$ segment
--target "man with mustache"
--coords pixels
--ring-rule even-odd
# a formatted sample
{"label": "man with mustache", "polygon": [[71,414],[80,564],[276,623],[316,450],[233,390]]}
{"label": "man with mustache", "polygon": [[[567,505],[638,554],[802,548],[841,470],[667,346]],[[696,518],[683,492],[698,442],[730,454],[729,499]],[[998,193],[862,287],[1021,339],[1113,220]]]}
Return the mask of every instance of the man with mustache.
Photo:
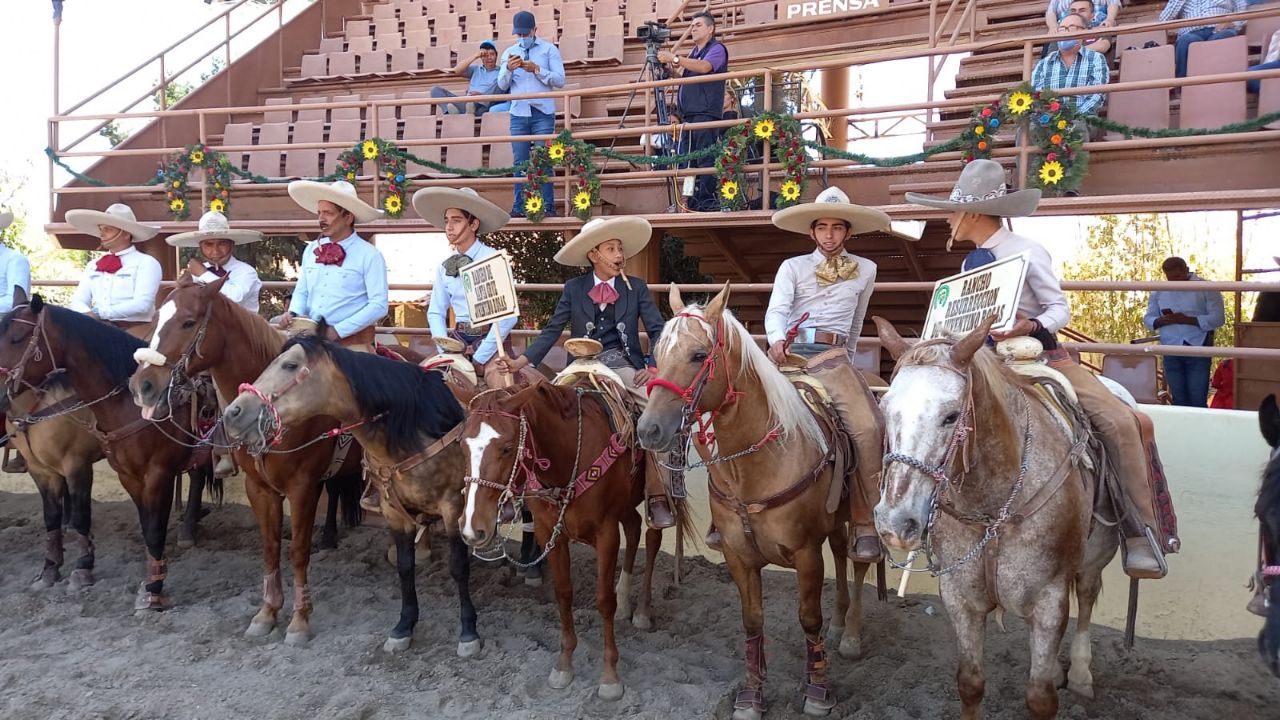
{"label": "man with mustache", "polygon": [[117,202],[103,211],[76,209],[66,212],[66,221],[81,232],[100,239],[100,248],[108,253],[89,265],[68,306],[72,309],[112,324],[126,331],[145,332],[155,313],[155,304],[162,277],[161,266],[155,258],[136,249],[134,244],[148,241],[158,233],[158,228],[138,223],[131,208]]}

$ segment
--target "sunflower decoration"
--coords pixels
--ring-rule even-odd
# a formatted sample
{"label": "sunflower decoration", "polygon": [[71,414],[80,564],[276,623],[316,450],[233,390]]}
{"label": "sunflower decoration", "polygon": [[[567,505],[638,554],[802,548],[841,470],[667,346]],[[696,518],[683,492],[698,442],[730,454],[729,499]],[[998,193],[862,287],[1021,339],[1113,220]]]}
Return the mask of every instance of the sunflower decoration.
{"label": "sunflower decoration", "polygon": [[767,140],[771,138],[775,131],[775,126],[772,120],[767,118],[757,121],[754,125],[753,132],[756,137],[761,140]]}
{"label": "sunflower decoration", "polygon": [[203,163],[205,156],[203,150],[195,149],[190,152],[189,156],[190,162],[194,165],[199,165]]}
{"label": "sunflower decoration", "polygon": [[573,204],[576,210],[581,211],[585,211],[591,209],[592,201],[591,193],[586,190],[581,190],[573,196]]}
{"label": "sunflower decoration", "polygon": [[1023,91],[1019,91],[1011,94],[1008,98],[1006,105],[1009,111],[1015,115],[1021,115],[1030,110],[1033,103],[1033,98],[1030,93]]}
{"label": "sunflower decoration", "polygon": [[389,215],[394,218],[400,215],[403,206],[401,196],[392,194],[388,196],[384,201],[384,208]]}
{"label": "sunflower decoration", "polygon": [[1056,185],[1062,180],[1065,174],[1064,169],[1061,163],[1055,160],[1044,162],[1041,167],[1039,173],[1040,180],[1046,185]]}
{"label": "sunflower decoration", "polygon": [[182,182],[180,180],[174,179],[171,184],[173,188],[179,188],[182,186]]}
{"label": "sunflower decoration", "polygon": [[361,145],[361,151],[365,160],[373,160],[377,158],[379,154],[378,144],[373,140],[365,140]]}
{"label": "sunflower decoration", "polygon": [[721,194],[724,199],[732,201],[737,197],[740,189],[738,182],[731,180],[727,180],[721,184]]}
{"label": "sunflower decoration", "polygon": [[524,208],[526,215],[532,216],[540,214],[543,208],[542,198],[536,194],[525,199]]}
{"label": "sunflower decoration", "polygon": [[185,209],[186,205],[185,200],[180,198],[172,199],[169,204],[170,210],[175,213],[181,213]]}
{"label": "sunflower decoration", "polygon": [[220,198],[213,198],[209,204],[209,210],[215,212],[224,213],[226,209],[226,203]]}
{"label": "sunflower decoration", "polygon": [[788,202],[793,202],[799,199],[801,195],[801,187],[799,183],[794,180],[785,180],[780,187],[780,192],[782,199]]}
{"label": "sunflower decoration", "polygon": [[1059,130],[1063,130],[1067,128],[1068,124],[1065,120],[1058,120],[1057,127]]}
{"label": "sunflower decoration", "polygon": [[559,162],[563,161],[566,155],[566,148],[564,144],[560,142],[553,142],[548,148],[548,155],[551,160],[555,162]]}
{"label": "sunflower decoration", "polygon": [[354,171],[348,171],[346,174],[346,180],[350,182],[354,182],[356,178],[356,175]]}

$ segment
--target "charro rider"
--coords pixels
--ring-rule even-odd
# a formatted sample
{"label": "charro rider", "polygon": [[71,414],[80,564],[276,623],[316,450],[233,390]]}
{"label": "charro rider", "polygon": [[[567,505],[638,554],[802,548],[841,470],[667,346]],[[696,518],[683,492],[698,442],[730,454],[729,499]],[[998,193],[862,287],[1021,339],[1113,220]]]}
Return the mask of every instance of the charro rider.
{"label": "charro rider", "polygon": [[[5,314],[12,310],[12,304],[15,288],[21,288],[26,295],[30,296],[30,264],[25,255],[0,244],[0,314]],[[27,472],[27,463],[15,446],[9,443],[9,447],[13,452],[13,456],[4,462],[3,471],[12,474]],[[12,224],[14,217],[12,212],[7,211],[0,213],[0,232],[5,231]],[[3,423],[4,414],[0,412],[0,424]]]}
{"label": "charro rider", "polygon": [[293,181],[288,186],[289,195],[302,207],[317,214],[321,236],[307,245],[303,252],[299,276],[288,310],[277,319],[279,326],[287,331],[297,317],[327,320],[329,338],[350,349],[369,352],[373,349],[376,323],[386,317],[388,310],[388,282],[385,260],[381,252],[356,232],[355,224],[382,218],[383,212],[362,201],[350,183],[340,180],[329,184],[311,181]]}
{"label": "charro rider", "polygon": [[69,304],[69,308],[107,322],[134,334],[143,334],[154,317],[156,300],[162,277],[161,266],[155,258],[136,249],[133,244],[147,241],[158,233],[158,228],[138,223],[130,206],[115,203],[105,211],[74,209],[66,213],[66,221],[81,232],[100,239],[101,248],[108,252],[88,266]]}
{"label": "charro rider", "polygon": [[[646,385],[652,377],[653,356],[642,354],[638,326],[643,322],[652,348],[658,342],[664,322],[645,282],[622,273],[626,260],[637,254],[648,244],[652,233],[650,224],[642,218],[630,217],[594,218],[555,254],[555,262],[572,267],[591,266],[594,270],[566,282],[558,304],[548,323],[522,356],[508,360],[500,357],[496,362],[511,373],[530,365],[537,365],[556,342],[567,323],[574,337],[588,337],[599,341],[604,349],[597,359],[615,371],[641,408],[647,404]],[[646,472],[646,512],[648,524],[665,529],[675,524],[662,479],[666,472]],[[649,459],[653,468],[661,468],[655,457]]]}
{"label": "charro rider", "polygon": [[948,217],[953,239],[978,246],[966,260],[966,269],[1028,250],[1028,267],[1015,325],[1009,331],[991,334],[996,340],[1019,336],[1032,336],[1041,342],[1047,362],[1069,379],[1118,476],[1124,498],[1116,499],[1129,518],[1120,524],[1124,539],[1124,571],[1133,578],[1160,578],[1165,572],[1161,547],[1154,537],[1159,533],[1150,471],[1137,413],[1114,396],[1095,375],[1073,361],[1056,340],[1056,333],[1070,321],[1070,308],[1052,267],[1050,255],[1041,244],[1005,229],[1000,218],[1031,216],[1040,200],[1040,190],[1006,191],[1004,170],[997,162],[977,159],[965,167],[948,199],[907,192],[906,201],[952,212]]}

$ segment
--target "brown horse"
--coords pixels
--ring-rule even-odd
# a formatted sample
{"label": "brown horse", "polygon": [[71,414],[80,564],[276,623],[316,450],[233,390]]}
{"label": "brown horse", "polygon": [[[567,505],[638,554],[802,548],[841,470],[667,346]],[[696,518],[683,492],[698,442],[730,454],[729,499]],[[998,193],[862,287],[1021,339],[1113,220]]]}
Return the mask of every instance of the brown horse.
{"label": "brown horse", "polygon": [[[553,688],[564,689],[573,681],[573,656],[577,642],[572,610],[573,592],[569,548],[570,541],[594,546],[597,560],[596,605],[603,624],[604,662],[597,693],[602,700],[621,699],[625,690],[617,670],[618,653],[614,630],[614,616],[630,617],[637,628],[650,628],[651,585],[655,561],[661,545],[661,529],[647,529],[645,574],[635,616],[630,613],[630,588],[640,536],[641,518],[635,507],[644,499],[644,455],[630,449],[631,441],[612,429],[617,425],[600,392],[587,385],[563,386],[540,382],[522,388],[489,390],[472,401],[462,438],[469,462],[463,530],[463,539],[481,552],[503,541],[498,531],[500,506],[513,499],[532,512],[536,538],[551,568],[561,623],[560,653],[548,681]],[[619,524],[627,538],[623,567],[616,589],[613,583],[620,541]],[[688,516],[677,503],[677,517],[687,525]]]}
{"label": "brown horse", "polygon": [[[94,419],[89,431],[97,437],[108,460],[137,507],[147,552],[147,578],[139,589],[134,609],[160,610],[168,606],[162,585],[167,574],[166,539],[176,474],[189,465],[192,451],[183,440],[191,431],[176,421],[162,425],[146,421],[127,395],[126,384],[136,365],[132,354],[145,343],[109,325],[67,309],[45,304],[38,294],[28,302],[23,292],[17,305],[0,320],[0,366],[7,368],[6,395],[0,402],[6,410],[12,398],[23,390],[41,386],[50,376],[63,374],[78,399],[66,410],[91,409]],[[189,416],[186,410],[174,413],[175,419]]]}
{"label": "brown horse", "polygon": [[[463,452],[457,441],[464,410],[446,387],[440,374],[371,354],[354,352],[316,336],[301,336],[288,341],[280,355],[228,406],[223,418],[227,432],[259,455],[298,424],[319,416],[339,419],[364,448],[364,462],[380,491],[381,507],[396,542],[402,602],[401,616],[383,647],[391,652],[408,648],[419,614],[415,582],[415,536],[437,518],[442,520],[450,540],[449,568],[458,588],[461,605],[461,628],[457,654],[467,658],[482,649],[469,589],[469,557],[456,525],[462,511]],[[323,335],[323,322],[316,333]]]}
{"label": "brown horse", "polygon": [[[244,635],[257,638],[273,632],[284,599],[280,565],[280,554],[284,498],[289,500],[292,540],[289,551],[294,581],[293,614],[285,636],[289,643],[303,643],[310,639],[310,597],[308,573],[316,511],[325,477],[331,500],[319,547],[336,547],[336,520],[338,499],[346,501],[349,522],[358,519],[358,500],[361,478],[358,448],[335,460],[335,446],[344,439],[321,436],[338,426],[334,419],[317,417],[296,425],[271,452],[258,460],[242,447],[233,452],[244,472],[246,493],[257,520],[262,541],[264,568],[262,605]],[[246,310],[219,293],[225,279],[205,285],[195,284],[185,272],[159,309],[157,325],[144,360],[129,383],[136,404],[153,418],[169,413],[169,398],[193,376],[208,371],[223,398],[235,398],[240,384],[252,382],[280,352],[286,338],[257,315]]]}
{"label": "brown horse", "polygon": [[1258,415],[1261,432],[1271,449],[1270,458],[1263,473],[1263,479],[1254,511],[1260,526],[1260,548],[1261,552],[1259,572],[1260,592],[1263,598],[1266,621],[1258,637],[1258,652],[1272,673],[1280,678],[1280,411],[1274,395],[1268,395],[1261,404]]}
{"label": "brown horse", "polygon": [[837,603],[830,634],[840,638],[840,654],[852,657],[860,655],[861,589],[869,565],[855,563],[855,591],[850,602],[846,560],[848,500],[832,461],[832,440],[792,384],[769,360],[728,308],[729,291],[726,286],[706,307],[684,306],[678,290],[672,286],[671,303],[675,316],[667,323],[655,353],[660,377],[652,383],[649,405],[639,422],[638,435],[646,450],[667,450],[684,443],[679,438],[693,418],[712,412],[715,438],[700,432],[694,445],[708,468],[712,518],[721,532],[724,557],[740,593],[747,665],[745,685],[736,697],[734,718],[760,718],[765,711],[765,669],[761,570],[771,564],[795,569],[800,596],[800,622],[805,635],[806,656],[805,713],[824,716],[836,703],[827,685],[827,661],[822,630],[823,541],[828,542],[835,560]]}
{"label": "brown horse", "polygon": [[882,399],[887,441],[881,503],[876,508],[877,527],[887,545],[904,551],[923,550],[940,582],[941,595],[955,630],[960,656],[957,678],[964,720],[980,718],[984,690],[983,647],[987,614],[1009,610],[1028,620],[1032,664],[1025,699],[1032,718],[1055,718],[1058,709],[1059,647],[1068,622],[1071,588],[1075,588],[1079,610],[1068,678],[1068,689],[1092,697],[1089,628],[1092,609],[1101,587],[1101,572],[1119,547],[1113,511],[1097,505],[1104,521],[1094,521],[1096,490],[1082,466],[1090,435],[1086,418],[1070,399],[1052,401],[1022,376],[1003,366],[993,352],[983,347],[994,317],[958,341],[931,340],[909,347],[888,322],[875,318],[882,344],[898,362],[888,391]]}

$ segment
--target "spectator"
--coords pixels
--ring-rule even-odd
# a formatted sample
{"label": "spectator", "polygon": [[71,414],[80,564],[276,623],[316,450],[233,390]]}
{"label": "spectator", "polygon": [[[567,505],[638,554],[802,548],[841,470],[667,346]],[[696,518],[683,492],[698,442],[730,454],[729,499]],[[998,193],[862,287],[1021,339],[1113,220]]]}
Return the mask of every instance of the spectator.
{"label": "spectator", "polygon": [[[1120,0],[1049,0],[1044,17],[1049,33],[1056,33],[1059,22],[1069,14],[1076,14],[1084,18],[1088,28],[1111,28],[1116,26],[1121,5]],[[1112,48],[1112,41],[1110,37],[1087,39],[1083,42],[1085,47],[1105,54]],[[1049,43],[1044,46],[1043,57],[1055,48],[1055,43]]]}
{"label": "spectator", "polygon": [[1215,409],[1234,409],[1234,359],[1227,359],[1219,364],[1218,368],[1214,371],[1211,382],[1211,386],[1214,391],[1208,407]]}
{"label": "spectator", "polygon": [[[461,59],[457,66],[452,69],[452,74],[468,78],[469,82],[467,96],[498,95],[498,77],[499,73],[497,49],[493,41],[485,40],[480,43],[478,52],[469,58]],[[510,103],[500,103],[492,106],[487,102],[463,102],[443,105],[445,113],[456,114],[472,113],[479,117],[489,110],[500,111],[509,109]],[[456,97],[454,93],[444,87],[436,86],[431,89],[431,96],[435,98]]]}
{"label": "spectator", "polygon": [[[1265,54],[1261,63],[1249,68],[1250,71],[1255,71],[1275,69],[1280,69],[1280,30],[1277,30],[1270,38],[1268,50]],[[1260,80],[1251,80],[1246,83],[1248,92],[1254,94],[1260,93]]]}
{"label": "spectator", "polygon": [[[687,56],[681,57],[668,50],[658,52],[658,60],[668,68],[668,74],[685,78],[724,73],[728,70],[728,49],[715,38],[716,20],[710,12],[702,11],[692,16],[690,33],[695,47]],[[680,86],[677,95],[677,106],[683,123],[709,122],[722,119],[726,84],[724,79]],[[713,210],[719,208],[714,174],[698,175],[689,207],[695,210]],[[685,133],[680,146],[681,153],[697,151],[716,145],[722,131],[714,128],[703,128]],[[709,155],[687,163],[688,168],[713,168],[716,159]]]}
{"label": "spectator", "polygon": [[[1187,72],[1187,64],[1190,45],[1198,41],[1223,39],[1235,36],[1244,27],[1244,22],[1229,22],[1179,28],[1175,49],[1175,77],[1185,77]],[[1165,21],[1216,17],[1246,11],[1246,0],[1169,0],[1159,19]]]}
{"label": "spectator", "polygon": [[[1280,322],[1280,291],[1263,291],[1258,294],[1257,302],[1251,322]],[[1280,254],[1273,258],[1277,266],[1280,266]]]}
{"label": "spectator", "polygon": [[[1159,331],[1161,345],[1174,346],[1212,346],[1214,342],[1214,331],[1225,323],[1225,314],[1221,293],[1214,291],[1154,291],[1150,295],[1144,323],[1148,328]],[[1166,380],[1174,405],[1205,408],[1208,393],[1211,358],[1166,355],[1163,362]],[[1190,271],[1185,260],[1179,257],[1170,257],[1163,262],[1162,269],[1168,281],[1204,281]]]}
{"label": "spectator", "polygon": [[[504,51],[499,63],[498,87],[500,91],[518,95],[549,92],[565,85],[565,74],[561,54],[555,45],[536,36],[536,19],[530,11],[519,11],[514,17],[513,32],[519,39],[518,43]],[[551,98],[515,99],[510,102],[510,132],[512,136],[551,135],[555,129],[555,101]],[[529,139],[512,142],[514,161],[518,169],[517,177],[521,176],[521,166],[529,159],[532,143]],[[541,194],[545,215],[556,216],[553,187],[549,182],[542,185]],[[525,217],[525,211],[523,199],[524,183],[516,183],[512,212],[512,217]]]}
{"label": "spectator", "polygon": [[[1109,80],[1109,69],[1105,58],[1101,53],[1082,47],[1080,39],[1064,39],[1058,41],[1057,48],[1037,63],[1032,75],[1033,89],[1058,91],[1070,88],[1105,85]],[[1104,101],[1104,95],[1100,93],[1070,96],[1064,99],[1075,104],[1077,111],[1082,114],[1092,114],[1098,112]],[[1058,34],[1078,33],[1087,29],[1086,20],[1079,15],[1069,14],[1058,23]]]}

